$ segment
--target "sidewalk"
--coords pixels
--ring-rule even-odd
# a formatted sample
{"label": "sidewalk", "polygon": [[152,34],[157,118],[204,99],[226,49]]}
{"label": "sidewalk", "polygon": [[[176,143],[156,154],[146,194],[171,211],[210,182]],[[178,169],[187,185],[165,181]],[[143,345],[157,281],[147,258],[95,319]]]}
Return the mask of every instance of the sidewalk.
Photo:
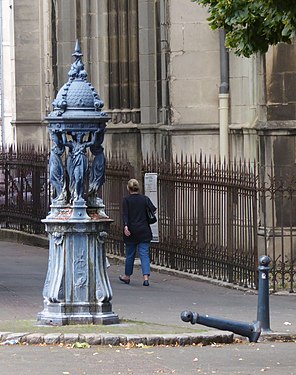
{"label": "sidewalk", "polygon": [[[23,245],[17,243],[0,241],[0,342],[12,340],[34,343],[73,343],[79,341],[94,344],[107,344],[116,345],[129,342],[149,344],[162,343],[167,344],[174,343],[185,344],[189,343],[232,342],[233,338],[232,333],[216,330],[200,325],[185,324],[180,318],[180,313],[186,309],[200,314],[250,323],[257,319],[257,295],[248,291],[237,290],[216,285],[210,282],[205,282],[193,277],[181,277],[175,273],[160,272],[159,267],[152,267],[150,287],[143,287],[140,269],[137,267],[129,285],[125,285],[118,280],[118,276],[124,272],[123,262],[115,258],[109,258],[111,265],[108,272],[113,291],[112,309],[119,316],[121,323],[117,325],[103,326],[81,326],[43,327],[37,326],[36,316],[43,308],[42,290],[47,269],[48,252],[46,248]],[[262,334],[260,339],[270,339],[283,338],[288,340],[296,338],[296,295],[270,295],[270,327],[273,332],[268,335]]]}

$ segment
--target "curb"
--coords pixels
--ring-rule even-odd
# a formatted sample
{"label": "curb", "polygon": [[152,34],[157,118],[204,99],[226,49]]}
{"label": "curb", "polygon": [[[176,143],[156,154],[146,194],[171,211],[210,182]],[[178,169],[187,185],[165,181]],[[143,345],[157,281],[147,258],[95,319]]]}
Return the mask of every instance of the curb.
{"label": "curb", "polygon": [[27,233],[12,229],[0,228],[0,241],[15,242],[26,245],[31,246],[35,246],[44,248],[48,248],[48,240],[47,236],[38,235],[34,234]]}
{"label": "curb", "polygon": [[233,343],[234,339],[233,333],[223,333],[214,331],[210,334],[199,334],[199,335],[187,333],[175,335],[176,334],[165,334],[161,335],[155,334],[137,335],[129,334],[125,335],[107,334],[94,334],[90,333],[86,334],[66,334],[54,333],[50,334],[28,333],[29,332],[22,333],[0,332],[0,345],[15,345],[19,344],[32,345],[61,345],[72,345],[77,343],[86,344],[93,346],[101,345],[104,346],[144,346],[157,346],[161,345],[170,346],[178,346],[195,345],[200,344],[204,346],[218,343],[223,344],[229,344]]}
{"label": "curb", "polygon": [[295,342],[296,340],[296,333],[292,333],[284,332],[285,333],[279,332],[270,332],[266,333],[262,333],[259,339],[259,342],[263,341],[266,342],[273,342],[277,341],[288,342]]}

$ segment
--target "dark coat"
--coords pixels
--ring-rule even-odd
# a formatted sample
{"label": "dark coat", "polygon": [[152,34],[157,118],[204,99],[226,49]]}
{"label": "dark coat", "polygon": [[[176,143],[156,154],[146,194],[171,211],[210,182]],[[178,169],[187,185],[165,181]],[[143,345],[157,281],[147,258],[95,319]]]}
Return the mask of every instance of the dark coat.
{"label": "dark coat", "polygon": [[152,211],[155,212],[156,208],[153,204],[149,198],[144,195],[138,194],[130,194],[123,199],[123,224],[128,227],[128,228],[131,233],[128,237],[124,235],[124,239],[125,243],[130,243],[137,244],[141,242],[150,242],[152,239],[152,234],[150,226],[147,221],[146,206],[149,205]]}

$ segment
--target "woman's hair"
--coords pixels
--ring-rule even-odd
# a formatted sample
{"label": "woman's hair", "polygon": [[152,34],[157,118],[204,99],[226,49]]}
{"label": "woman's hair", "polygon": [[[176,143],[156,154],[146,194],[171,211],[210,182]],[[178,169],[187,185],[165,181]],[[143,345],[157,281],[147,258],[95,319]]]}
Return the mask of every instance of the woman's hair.
{"label": "woman's hair", "polygon": [[128,181],[127,188],[129,191],[130,192],[138,192],[140,189],[139,182],[135,179],[131,179]]}

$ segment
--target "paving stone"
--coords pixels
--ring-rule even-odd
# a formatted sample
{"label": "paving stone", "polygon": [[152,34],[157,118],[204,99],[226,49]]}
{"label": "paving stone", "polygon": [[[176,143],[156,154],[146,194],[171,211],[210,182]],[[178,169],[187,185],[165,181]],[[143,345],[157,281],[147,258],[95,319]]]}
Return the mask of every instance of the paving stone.
{"label": "paving stone", "polygon": [[149,346],[162,345],[164,342],[164,338],[159,335],[147,335],[145,339],[145,345]]}
{"label": "paving stone", "polygon": [[24,332],[26,333],[11,333],[7,335],[6,340],[6,341],[10,341],[11,339],[11,341],[15,340],[19,342],[21,342],[22,338],[30,333],[28,332]]}
{"label": "paving stone", "polygon": [[6,340],[7,336],[11,334],[11,332],[0,332],[0,341],[2,341]]}
{"label": "paving stone", "polygon": [[26,335],[22,338],[22,342],[25,343],[32,345],[36,345],[44,343],[44,334],[34,333]]}
{"label": "paving stone", "polygon": [[62,337],[61,333],[54,333],[50,334],[46,334],[44,337],[44,343],[46,343],[48,345],[53,345],[58,344],[60,343],[61,335]]}
{"label": "paving stone", "polygon": [[79,334],[69,333],[67,333],[63,335],[63,343],[66,344],[73,344],[79,341]]}
{"label": "paving stone", "polygon": [[130,335],[126,335],[127,343],[132,343],[136,345],[141,343],[143,342],[143,338],[141,336],[137,335],[133,335],[129,334]]}
{"label": "paving stone", "polygon": [[176,341],[180,346],[184,346],[189,344],[190,342],[189,336],[184,334],[180,335],[177,335],[176,337]]}
{"label": "paving stone", "polygon": [[[85,342],[91,345],[101,345],[102,340],[102,336],[99,334],[93,334],[89,333],[91,334],[84,334],[80,336],[84,338],[84,341],[82,342]],[[83,341],[78,340],[81,342]]]}
{"label": "paving stone", "polygon": [[119,346],[120,344],[120,337],[117,335],[103,335],[101,344],[104,345]]}
{"label": "paving stone", "polygon": [[124,335],[120,335],[119,337],[120,341],[120,345],[127,345],[127,337]]}
{"label": "paving stone", "polygon": [[175,334],[164,334],[162,338],[163,338],[163,345],[174,345],[178,344],[178,340]]}

